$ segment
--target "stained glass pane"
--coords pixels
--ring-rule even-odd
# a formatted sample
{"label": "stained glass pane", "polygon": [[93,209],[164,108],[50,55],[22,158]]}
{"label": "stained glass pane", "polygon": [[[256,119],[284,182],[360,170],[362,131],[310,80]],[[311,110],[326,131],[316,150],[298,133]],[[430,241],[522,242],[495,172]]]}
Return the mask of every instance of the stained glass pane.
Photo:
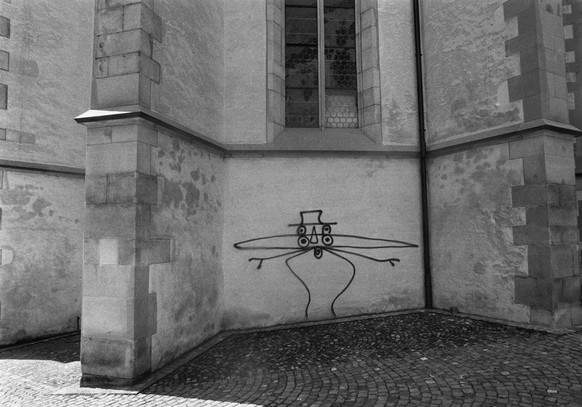
{"label": "stained glass pane", "polygon": [[326,50],[326,89],[356,89],[357,85],[356,54],[354,49],[328,48]]}
{"label": "stained glass pane", "polygon": [[326,47],[340,47],[355,48],[355,30],[354,11],[349,9],[331,9],[327,8],[324,23],[325,43]]}
{"label": "stained glass pane", "polygon": [[287,45],[304,44],[317,45],[317,9],[314,7],[286,7],[285,41]]}
{"label": "stained glass pane", "polygon": [[293,6],[303,6],[316,8],[317,6],[317,0],[285,0],[285,5],[286,7]]}
{"label": "stained glass pane", "polygon": [[326,107],[325,116],[326,120],[325,127],[344,128],[358,128],[357,96],[357,92],[354,90],[336,90],[328,89],[326,92]]}
{"label": "stained glass pane", "polygon": [[317,22],[317,9],[315,1],[305,0],[297,0],[292,2],[286,1],[285,17],[286,33],[285,62],[285,79],[286,95],[285,126],[290,127],[319,127],[318,65]]}
{"label": "stained glass pane", "polygon": [[354,10],[355,8],[355,1],[353,0],[326,0],[324,1],[325,7],[334,8],[348,8]]}
{"label": "stained glass pane", "polygon": [[318,89],[288,89],[286,95],[286,127],[319,127],[319,106]]}
{"label": "stained glass pane", "polygon": [[325,127],[358,127],[357,92],[357,75],[355,33],[355,13],[353,0],[325,0],[324,6],[325,78],[326,95],[325,100]]}

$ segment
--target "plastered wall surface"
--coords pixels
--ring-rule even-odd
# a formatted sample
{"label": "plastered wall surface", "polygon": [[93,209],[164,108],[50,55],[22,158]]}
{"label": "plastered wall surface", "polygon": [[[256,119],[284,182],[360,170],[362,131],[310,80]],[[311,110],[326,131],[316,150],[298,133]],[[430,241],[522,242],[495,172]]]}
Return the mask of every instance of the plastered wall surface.
{"label": "plastered wall surface", "polygon": [[382,106],[383,144],[392,144],[418,145],[418,111],[416,95],[414,31],[412,9],[412,2],[402,1],[386,1],[378,0],[378,29]]}
{"label": "plastered wall surface", "polygon": [[0,345],[77,329],[77,318],[81,313],[81,283],[83,228],[83,179],[70,178],[0,170],[0,205],[2,209],[0,229]]}
{"label": "plastered wall surface", "polygon": [[517,17],[504,21],[503,0],[471,0],[463,2],[462,6],[455,0],[422,2],[425,95],[428,131],[427,136],[428,143],[433,145],[467,135],[524,121],[521,99],[514,102],[509,102],[508,79],[520,74],[520,63],[518,53],[506,55],[505,41],[518,35]]}
{"label": "plastered wall surface", "polygon": [[529,307],[514,303],[514,275],[527,275],[527,251],[525,246],[513,245],[513,227],[525,224],[525,208],[512,208],[511,186],[523,184],[523,172],[521,159],[510,160],[508,143],[495,146],[473,149],[429,160],[429,214],[431,222],[430,236],[434,297],[434,307],[441,309],[457,308],[460,312],[520,322],[529,322]]}
{"label": "plastered wall surface", "polygon": [[151,238],[171,238],[171,262],[150,265],[150,293],[155,293],[157,300],[157,331],[152,337],[152,370],[160,367],[219,331],[222,311],[223,291],[222,265],[220,259],[221,247],[224,164],[222,159],[212,154],[160,132],[158,138],[158,146],[152,149],[152,173],[158,177],[158,204],[151,207]]}
{"label": "plastered wall surface", "polygon": [[265,16],[266,0],[247,0],[242,1],[229,2],[225,9],[224,38],[224,112],[224,143],[266,143],[266,32]]}
{"label": "plastered wall surface", "polygon": [[162,18],[162,42],[154,44],[153,57],[162,67],[160,84],[151,85],[152,109],[207,137],[222,141],[223,137],[224,75],[224,20],[223,1],[154,0],[154,11]]}
{"label": "plastered wall surface", "polygon": [[0,49],[9,53],[8,70],[0,70],[0,83],[8,86],[7,109],[0,109],[0,129],[6,129],[5,137],[0,137],[0,158],[18,160],[84,167],[85,151],[84,128],[74,122],[73,118],[89,109],[91,87],[90,83],[93,42],[92,32],[94,3],[89,0],[70,2],[41,0],[0,2],[0,14],[10,19],[10,38],[0,37]]}
{"label": "plastered wall surface", "polygon": [[[22,168],[35,163],[83,168],[85,164],[85,129],[72,119],[89,108],[93,34],[87,27],[93,27],[94,2],[87,0],[75,2],[30,1],[0,2],[0,15],[10,28],[0,36],[0,83],[6,91],[0,114],[0,160],[19,161]],[[54,173],[22,172],[0,168],[0,345],[78,329],[77,320],[81,313],[81,287],[83,219],[82,215],[84,190],[82,177]]]}
{"label": "plastered wall surface", "polygon": [[[353,271],[349,263],[325,251],[321,259],[316,259],[312,251],[289,261],[291,267],[310,289],[311,297],[307,319],[305,313],[308,296],[306,289],[287,267],[283,258],[264,261],[261,268],[257,269],[258,261],[248,262],[251,257],[278,252],[237,250],[232,244],[254,238],[283,234],[295,234],[296,228],[287,225],[301,222],[299,211],[321,209],[323,222],[336,222],[331,233],[337,233],[398,240],[421,245],[421,218],[417,161],[405,159],[343,158],[250,158],[228,159],[225,176],[223,257],[224,277],[224,311],[223,328],[227,329],[256,326],[262,326],[299,321],[333,318],[330,307],[335,297],[346,287]],[[401,260],[395,267],[342,253],[357,267],[354,281],[335,303],[335,313],[339,316],[418,308],[423,306],[422,250],[418,248],[370,250],[365,253],[376,258],[396,257]]]}

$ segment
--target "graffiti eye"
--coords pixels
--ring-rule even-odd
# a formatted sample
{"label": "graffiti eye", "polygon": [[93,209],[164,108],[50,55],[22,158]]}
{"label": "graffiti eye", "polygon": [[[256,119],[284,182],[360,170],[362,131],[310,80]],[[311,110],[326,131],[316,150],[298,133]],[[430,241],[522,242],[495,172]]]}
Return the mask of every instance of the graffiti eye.
{"label": "graffiti eye", "polygon": [[318,247],[314,249],[314,256],[318,259],[322,258],[323,252],[324,251],[320,248]]}
{"label": "graffiti eye", "polygon": [[306,236],[302,236],[298,238],[297,242],[299,246],[303,248],[308,246],[309,244],[309,240]]}
{"label": "graffiti eye", "polygon": [[331,232],[331,226],[327,224],[322,227],[322,234],[330,234]]}
{"label": "graffiti eye", "polygon": [[297,234],[301,236],[306,234],[306,227],[303,225],[302,225],[297,228]]}
{"label": "graffiti eye", "polygon": [[323,244],[327,246],[331,246],[333,243],[333,238],[329,235],[324,235],[322,238],[322,240]]}

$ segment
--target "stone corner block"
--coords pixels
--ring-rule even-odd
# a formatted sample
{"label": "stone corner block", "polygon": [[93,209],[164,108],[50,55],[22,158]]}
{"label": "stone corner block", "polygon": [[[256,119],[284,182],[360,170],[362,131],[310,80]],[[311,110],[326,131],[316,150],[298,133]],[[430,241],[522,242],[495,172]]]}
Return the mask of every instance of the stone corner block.
{"label": "stone corner block", "polygon": [[143,242],[138,242],[138,255],[139,263],[148,265],[153,264],[167,263],[171,262],[172,252],[172,243],[171,239],[151,239]]}
{"label": "stone corner block", "polygon": [[522,245],[538,244],[541,245],[550,243],[550,235],[549,228],[546,226],[533,224],[529,224],[529,219],[527,225],[521,226],[513,226],[513,236],[514,244],[519,246]]}
{"label": "stone corner block", "polygon": [[2,50],[0,50],[0,70],[9,71],[10,67],[10,53],[6,51]]}
{"label": "stone corner block", "polygon": [[553,311],[542,309],[532,308],[530,314],[530,323],[534,325],[557,329],[565,329],[572,328],[577,325],[580,320],[581,315],[580,306],[576,305],[577,306],[566,306],[558,308]]}
{"label": "stone corner block", "polygon": [[143,174],[149,174],[151,169],[151,145],[139,142],[125,142],[121,143],[117,143],[93,145],[88,145],[87,149],[86,170],[88,175],[100,175],[114,173],[135,172],[139,172]]}
{"label": "stone corner block", "polygon": [[125,299],[129,300],[147,295],[149,284],[149,268],[145,266],[106,264],[98,265],[85,265],[83,279],[83,293],[84,297],[99,297]]}
{"label": "stone corner block", "polygon": [[4,84],[0,83],[0,109],[7,110],[8,108],[8,86]]}
{"label": "stone corner block", "polygon": [[127,106],[134,105],[141,105],[149,108],[151,103],[151,79],[139,73],[132,73],[123,75],[98,78],[93,79],[92,104],[92,108],[96,109]]}
{"label": "stone corner block", "polygon": [[150,175],[137,172],[129,172],[127,173],[116,173],[107,175],[107,193],[106,200],[110,203],[135,203],[156,204],[158,196],[157,191],[157,177]]}
{"label": "stone corner block", "polygon": [[85,201],[88,203],[106,203],[107,178],[105,175],[87,175],[85,178]]}
{"label": "stone corner block", "polygon": [[97,36],[97,42],[95,52],[95,58],[101,58],[138,52],[146,55],[150,57],[152,56],[152,45],[148,34],[143,29],[134,29],[131,30]]}
{"label": "stone corner block", "polygon": [[557,306],[557,302],[554,297],[553,292],[553,287],[551,283],[544,279],[517,276],[514,278],[515,290],[515,303],[527,305],[536,308],[547,310],[552,310]]}
{"label": "stone corner block", "polygon": [[154,39],[159,42],[162,42],[162,19],[151,10],[154,10],[143,3],[135,3],[124,6],[124,11],[123,24],[124,30],[142,29]]}
{"label": "stone corner block", "polygon": [[112,142],[122,142],[137,141],[154,146],[158,146],[158,132],[154,128],[154,126],[142,120],[138,123],[116,126],[111,126],[111,138]]}
{"label": "stone corner block", "polygon": [[10,38],[11,24],[11,20],[8,18],[4,16],[0,16],[0,37],[3,37]]}
{"label": "stone corner block", "polygon": [[85,207],[85,239],[115,239],[119,238],[124,239],[148,239],[150,226],[150,205],[144,205],[131,203],[123,204],[91,204],[87,203]]}
{"label": "stone corner block", "polygon": [[84,334],[81,338],[81,364],[83,377],[93,384],[101,381],[105,381],[111,384],[120,383],[130,383],[151,370],[151,340],[148,338],[141,338],[137,340],[116,339],[93,337]]}

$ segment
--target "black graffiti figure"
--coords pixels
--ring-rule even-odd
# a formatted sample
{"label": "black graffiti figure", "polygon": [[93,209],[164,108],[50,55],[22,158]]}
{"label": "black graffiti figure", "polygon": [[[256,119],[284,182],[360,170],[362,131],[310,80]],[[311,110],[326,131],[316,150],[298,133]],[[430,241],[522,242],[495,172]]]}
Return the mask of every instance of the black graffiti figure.
{"label": "black graffiti figure", "polygon": [[291,268],[289,261],[313,251],[314,258],[322,259],[324,252],[337,257],[349,263],[352,269],[352,274],[348,283],[334,299],[331,305],[331,313],[336,316],[334,308],[335,302],[350,286],[355,278],[356,270],[354,263],[344,256],[355,256],[378,262],[388,262],[393,266],[401,260],[394,258],[382,258],[374,257],[368,252],[378,249],[403,248],[414,248],[418,245],[401,241],[343,234],[332,233],[332,226],[338,222],[325,222],[321,220],[322,210],[300,211],[301,223],[287,225],[296,228],[296,234],[285,234],[256,238],[233,244],[235,248],[242,250],[256,250],[279,251],[279,253],[262,257],[252,257],[248,261],[258,261],[257,269],[261,269],[263,261],[286,257],[285,262],[289,270],[299,281],[307,291],[308,299],[305,309],[305,316],[308,317],[308,311],[311,300],[311,293],[305,281]]}

